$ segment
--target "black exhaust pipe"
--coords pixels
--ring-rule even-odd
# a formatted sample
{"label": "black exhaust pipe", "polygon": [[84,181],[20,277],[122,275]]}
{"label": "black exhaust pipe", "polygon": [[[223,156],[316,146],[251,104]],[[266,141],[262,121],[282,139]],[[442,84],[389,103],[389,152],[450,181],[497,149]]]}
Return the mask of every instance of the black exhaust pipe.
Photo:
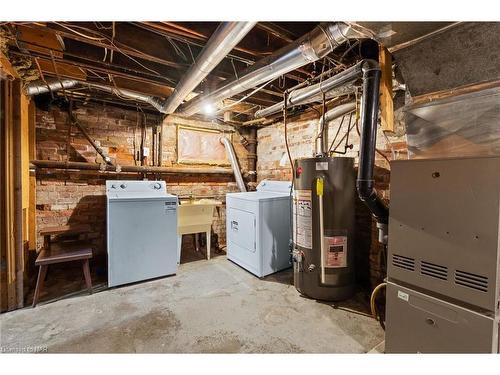
{"label": "black exhaust pipe", "polygon": [[388,208],[375,191],[373,173],[374,173],[377,127],[378,114],[379,106],[379,88],[381,71],[378,63],[373,60],[364,60],[362,64],[363,84],[363,89],[360,118],[361,120],[361,130],[360,149],[357,180],[356,184],[359,197],[369,209],[377,221],[377,227],[379,230],[379,242],[387,244],[387,232],[389,212]]}

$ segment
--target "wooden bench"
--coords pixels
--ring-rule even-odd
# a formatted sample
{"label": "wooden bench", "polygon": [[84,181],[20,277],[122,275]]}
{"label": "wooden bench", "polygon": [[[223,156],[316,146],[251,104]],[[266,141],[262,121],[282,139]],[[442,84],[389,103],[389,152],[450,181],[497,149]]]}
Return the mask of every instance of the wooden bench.
{"label": "wooden bench", "polygon": [[58,227],[56,228],[46,228],[39,233],[44,237],[44,247],[40,252],[35,262],[39,269],[34,297],[32,306],[35,307],[38,302],[41,291],[43,287],[49,265],[54,264],[78,261],[82,261],[82,268],[87,288],[90,294],[92,293],[92,286],[90,272],[89,261],[93,255],[92,246],[86,242],[76,241],[72,241],[50,242],[50,235],[71,234],[78,234],[88,229],[85,227]]}

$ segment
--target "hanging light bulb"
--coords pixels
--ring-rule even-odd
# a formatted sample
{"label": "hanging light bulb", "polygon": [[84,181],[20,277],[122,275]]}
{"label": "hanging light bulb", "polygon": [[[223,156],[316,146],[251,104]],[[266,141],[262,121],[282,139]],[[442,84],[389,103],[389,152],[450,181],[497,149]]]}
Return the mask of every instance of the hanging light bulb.
{"label": "hanging light bulb", "polygon": [[216,110],[213,104],[208,102],[203,105],[203,113],[208,116],[211,116],[215,114]]}

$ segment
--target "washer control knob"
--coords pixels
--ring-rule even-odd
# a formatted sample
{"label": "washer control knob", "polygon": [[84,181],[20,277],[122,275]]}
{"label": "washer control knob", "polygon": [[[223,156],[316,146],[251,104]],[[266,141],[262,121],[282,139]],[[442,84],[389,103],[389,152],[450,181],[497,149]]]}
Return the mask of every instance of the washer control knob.
{"label": "washer control knob", "polygon": [[153,188],[158,190],[161,189],[161,184],[159,183],[155,183],[153,186]]}
{"label": "washer control knob", "polygon": [[126,186],[125,184],[121,184],[120,186],[123,190],[124,188],[125,190]]}
{"label": "washer control knob", "polygon": [[116,189],[118,187],[114,184],[112,184],[111,187],[112,189]]}

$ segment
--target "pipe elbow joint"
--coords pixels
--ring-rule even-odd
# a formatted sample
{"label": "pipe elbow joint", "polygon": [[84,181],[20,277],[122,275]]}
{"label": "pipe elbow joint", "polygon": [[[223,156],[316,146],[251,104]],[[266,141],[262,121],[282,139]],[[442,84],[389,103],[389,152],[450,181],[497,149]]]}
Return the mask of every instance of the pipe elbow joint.
{"label": "pipe elbow joint", "polygon": [[369,200],[370,196],[374,194],[376,195],[373,184],[374,186],[373,180],[357,180],[356,185],[357,191],[359,196],[362,201]]}
{"label": "pipe elbow joint", "polygon": [[380,71],[380,64],[376,61],[372,59],[367,59],[363,60],[361,67],[363,74],[365,74],[371,71]]}

